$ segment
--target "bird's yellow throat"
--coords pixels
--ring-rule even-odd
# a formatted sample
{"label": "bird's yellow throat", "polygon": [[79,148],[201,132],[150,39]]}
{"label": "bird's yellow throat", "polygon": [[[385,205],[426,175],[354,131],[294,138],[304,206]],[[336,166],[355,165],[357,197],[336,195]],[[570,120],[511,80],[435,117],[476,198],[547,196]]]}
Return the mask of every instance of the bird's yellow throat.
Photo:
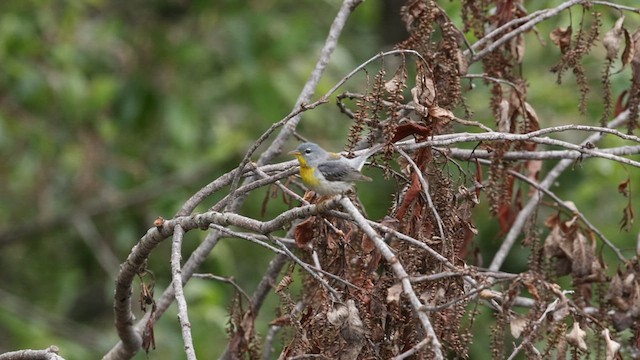
{"label": "bird's yellow throat", "polygon": [[303,181],[306,185],[311,187],[319,185],[319,181],[314,174],[315,168],[308,165],[307,161],[304,158],[301,154],[294,154],[299,162],[300,166],[300,174]]}

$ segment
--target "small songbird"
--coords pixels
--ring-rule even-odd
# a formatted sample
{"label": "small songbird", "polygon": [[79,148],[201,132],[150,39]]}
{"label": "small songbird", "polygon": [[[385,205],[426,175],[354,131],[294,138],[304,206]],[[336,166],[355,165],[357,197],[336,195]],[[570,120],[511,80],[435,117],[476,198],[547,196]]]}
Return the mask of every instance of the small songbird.
{"label": "small songbird", "polygon": [[299,162],[300,166],[300,174],[304,184],[312,190],[322,196],[330,196],[345,193],[353,187],[355,181],[371,181],[372,179],[364,175],[360,172],[366,160],[382,147],[376,146],[373,147],[363,154],[352,159],[346,158],[339,154],[325,151],[322,147],[314,143],[303,143],[295,150],[288,153],[295,156]]}

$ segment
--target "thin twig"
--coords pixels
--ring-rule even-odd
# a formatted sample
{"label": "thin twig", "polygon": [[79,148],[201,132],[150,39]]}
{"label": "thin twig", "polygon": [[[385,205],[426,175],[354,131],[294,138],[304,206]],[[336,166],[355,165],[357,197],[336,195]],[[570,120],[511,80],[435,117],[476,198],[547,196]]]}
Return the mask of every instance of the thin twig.
{"label": "thin twig", "polygon": [[171,260],[172,284],[174,289],[176,302],[178,309],[178,319],[181,326],[184,349],[187,356],[187,359],[192,360],[196,359],[191,332],[191,325],[189,321],[187,303],[183,291],[181,272],[181,247],[184,234],[184,230],[179,224],[175,226],[173,233],[173,238],[171,250]]}
{"label": "thin twig", "polygon": [[392,360],[402,360],[407,358],[413,355],[423,348],[427,343],[431,340],[427,337],[418,343],[408,350],[401,354],[392,358]]}
{"label": "thin twig", "polygon": [[26,360],[30,359],[37,360],[64,360],[64,358],[58,355],[59,351],[58,347],[52,344],[49,348],[42,350],[33,350],[29,349],[13,351],[0,354],[0,360]]}
{"label": "thin twig", "polygon": [[251,307],[251,299],[247,294],[235,281],[232,277],[228,277],[220,276],[209,273],[196,273],[192,275],[193,278],[204,279],[209,279],[227,283],[234,287],[248,302]]}
{"label": "thin twig", "polygon": [[608,1],[597,1],[593,0],[589,3],[596,5],[601,5],[610,7],[622,11],[628,11],[640,14],[640,8],[627,6],[613,3]]}
{"label": "thin twig", "polygon": [[[592,158],[590,154],[584,154],[578,151],[572,150],[542,150],[540,151],[509,151],[501,154],[500,157],[505,160],[542,160],[565,159]],[[472,150],[456,148],[439,148],[433,148],[458,159],[466,160],[477,159],[490,159],[495,156],[494,152],[486,150],[478,149]],[[640,154],[640,145],[635,146],[625,146],[610,148],[599,149],[600,152],[619,156]]]}

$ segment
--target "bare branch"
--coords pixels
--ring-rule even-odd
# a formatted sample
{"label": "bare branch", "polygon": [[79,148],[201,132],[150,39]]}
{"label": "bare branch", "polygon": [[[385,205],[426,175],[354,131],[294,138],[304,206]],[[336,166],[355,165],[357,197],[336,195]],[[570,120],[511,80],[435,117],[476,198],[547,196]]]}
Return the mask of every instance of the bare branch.
{"label": "bare branch", "polygon": [[58,347],[52,344],[50,347],[44,350],[21,350],[0,354],[0,360],[64,360],[64,358],[58,355],[59,351]]}
{"label": "bare branch", "polygon": [[610,7],[622,11],[628,11],[640,14],[640,8],[627,6],[613,3],[608,1],[590,1],[592,4],[597,5],[601,5]]}
{"label": "bare branch", "polygon": [[[549,150],[547,151],[509,151],[501,154],[501,158],[507,160],[542,160],[565,159],[592,158],[590,154],[584,154],[578,151],[572,150]],[[466,160],[477,159],[491,159],[494,155],[491,151],[481,149],[471,150],[455,148],[435,148],[440,151],[458,159]],[[622,147],[598,149],[600,152],[619,156],[640,154],[640,146],[620,146]]]}
{"label": "bare branch", "polygon": [[191,332],[191,325],[189,321],[188,314],[187,303],[183,291],[181,273],[181,248],[184,231],[180,225],[176,225],[173,234],[173,240],[171,250],[171,261],[172,283],[174,289],[178,310],[178,319],[181,326],[185,352],[188,360],[194,360],[196,359]]}

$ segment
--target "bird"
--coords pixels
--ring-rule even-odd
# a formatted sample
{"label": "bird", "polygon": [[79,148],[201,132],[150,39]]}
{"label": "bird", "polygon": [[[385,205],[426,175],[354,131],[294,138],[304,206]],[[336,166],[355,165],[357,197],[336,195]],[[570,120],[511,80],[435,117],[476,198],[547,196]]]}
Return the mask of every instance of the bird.
{"label": "bird", "polygon": [[328,152],[318,145],[310,142],[306,142],[301,144],[294,150],[288,153],[297,157],[300,167],[300,173],[303,183],[309,188],[321,196],[332,196],[345,193],[354,187],[354,182],[359,181],[371,181],[371,178],[362,174],[361,170],[366,160],[382,147],[376,145],[363,154],[351,159],[344,157],[338,153]]}

